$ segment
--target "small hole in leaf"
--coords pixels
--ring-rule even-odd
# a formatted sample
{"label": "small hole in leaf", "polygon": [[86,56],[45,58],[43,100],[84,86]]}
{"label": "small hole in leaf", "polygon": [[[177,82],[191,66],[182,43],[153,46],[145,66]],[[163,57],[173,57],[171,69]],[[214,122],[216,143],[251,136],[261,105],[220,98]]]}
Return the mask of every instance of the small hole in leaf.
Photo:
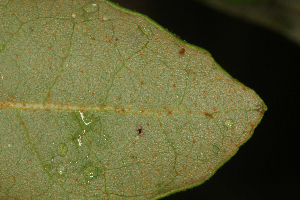
{"label": "small hole in leaf", "polygon": [[137,133],[140,137],[141,136],[145,133],[143,133],[142,126],[139,126],[137,129]]}

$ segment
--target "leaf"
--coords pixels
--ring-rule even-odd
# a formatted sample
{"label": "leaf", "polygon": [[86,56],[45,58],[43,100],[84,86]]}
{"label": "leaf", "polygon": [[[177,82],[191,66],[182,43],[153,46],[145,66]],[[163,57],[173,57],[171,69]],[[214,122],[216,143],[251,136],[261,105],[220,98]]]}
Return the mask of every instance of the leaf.
{"label": "leaf", "polygon": [[199,185],[213,175],[217,169],[236,153],[240,145],[249,139],[267,108],[255,92],[233,79],[217,65],[208,52],[180,40],[146,17],[105,1],[28,1],[1,1],[0,73],[0,197],[6,199],[14,198],[29,199],[157,199],[178,191]]}

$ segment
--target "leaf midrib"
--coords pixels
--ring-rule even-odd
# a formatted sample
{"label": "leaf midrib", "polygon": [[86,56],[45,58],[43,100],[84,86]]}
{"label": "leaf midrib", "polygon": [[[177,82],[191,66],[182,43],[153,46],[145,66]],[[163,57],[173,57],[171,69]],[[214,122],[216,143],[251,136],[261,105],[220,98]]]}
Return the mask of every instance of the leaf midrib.
{"label": "leaf midrib", "polygon": [[[162,108],[165,109],[161,111],[157,110],[138,109],[134,108],[126,108],[117,106],[99,105],[95,106],[83,105],[65,104],[43,103],[27,103],[23,102],[5,101],[0,101],[0,110],[5,109],[28,110],[35,110],[58,111],[76,111],[99,112],[111,112],[127,114],[140,114],[152,116],[156,116],[177,115],[194,115],[196,116],[201,115],[205,115],[209,112],[205,111],[194,111],[190,110],[174,109]],[[227,112],[225,111],[217,111],[209,113],[213,115],[220,114],[220,112]]]}

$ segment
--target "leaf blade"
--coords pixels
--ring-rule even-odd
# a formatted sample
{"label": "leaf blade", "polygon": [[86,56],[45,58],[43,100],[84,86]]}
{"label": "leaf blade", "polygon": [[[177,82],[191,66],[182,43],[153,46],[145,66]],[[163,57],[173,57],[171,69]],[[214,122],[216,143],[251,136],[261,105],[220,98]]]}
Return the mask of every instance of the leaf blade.
{"label": "leaf blade", "polygon": [[[2,81],[3,91],[1,98],[1,136],[3,135],[1,154],[1,170],[11,170],[5,178],[10,181],[1,184],[5,191],[2,195],[19,197],[51,199],[56,196],[74,198],[113,198],[144,199],[159,198],[186,188],[201,184],[238,150],[238,146],[250,137],[255,127],[261,119],[266,107],[259,97],[251,90],[234,80],[220,68],[206,51],[181,41],[141,15],[121,9],[113,4],[97,1],[89,1],[84,4],[68,6],[71,1],[63,1],[67,9],[58,17],[54,15],[56,9],[40,12],[35,11],[37,6],[30,1],[27,6],[32,13],[27,10],[16,14],[21,23],[14,35],[9,39],[0,55],[4,77]],[[15,150],[22,147],[24,159],[11,152],[12,146]],[[22,183],[29,182],[21,187],[15,187],[14,182]],[[10,160],[6,155],[10,155],[17,164],[5,161]],[[11,135],[4,132],[11,132],[15,140],[11,140]],[[9,12],[18,8],[8,8]]]}

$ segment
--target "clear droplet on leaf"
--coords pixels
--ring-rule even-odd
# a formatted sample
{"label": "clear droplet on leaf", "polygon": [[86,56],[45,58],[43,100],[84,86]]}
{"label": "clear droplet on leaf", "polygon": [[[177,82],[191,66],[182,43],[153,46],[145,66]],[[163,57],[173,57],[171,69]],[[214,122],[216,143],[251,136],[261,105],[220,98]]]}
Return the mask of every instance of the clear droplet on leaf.
{"label": "clear droplet on leaf", "polygon": [[50,164],[45,164],[44,167],[45,170],[49,172],[50,171],[52,170],[52,165]]}
{"label": "clear droplet on leaf", "polygon": [[66,169],[64,166],[59,166],[57,169],[58,173],[61,175],[63,175],[65,173]]}
{"label": "clear droplet on leaf", "polygon": [[138,26],[138,29],[143,33],[146,35],[149,35],[150,34],[150,30],[147,28],[142,26]]}
{"label": "clear droplet on leaf", "polygon": [[109,20],[111,18],[108,16],[104,16],[103,19],[105,21]]}
{"label": "clear droplet on leaf", "polygon": [[98,176],[98,168],[91,165],[92,164],[87,164],[84,168],[84,169],[83,173],[85,178],[88,182],[92,180]]}
{"label": "clear droplet on leaf", "polygon": [[94,1],[90,1],[86,3],[83,8],[85,11],[89,13],[98,11],[99,7],[98,3]]}
{"label": "clear droplet on leaf", "polygon": [[226,120],[224,124],[225,127],[229,128],[233,128],[234,123],[233,120],[229,119],[230,120]]}
{"label": "clear droplet on leaf", "polygon": [[66,144],[64,143],[60,143],[62,144],[59,144],[57,149],[58,153],[59,156],[63,157],[67,154],[68,150],[68,148]]}
{"label": "clear droplet on leaf", "polygon": [[213,145],[213,152],[214,154],[218,154],[219,150],[220,150],[218,146],[217,145]]}
{"label": "clear droplet on leaf", "polygon": [[0,47],[0,53],[5,49],[5,45],[3,44],[1,44]]}

